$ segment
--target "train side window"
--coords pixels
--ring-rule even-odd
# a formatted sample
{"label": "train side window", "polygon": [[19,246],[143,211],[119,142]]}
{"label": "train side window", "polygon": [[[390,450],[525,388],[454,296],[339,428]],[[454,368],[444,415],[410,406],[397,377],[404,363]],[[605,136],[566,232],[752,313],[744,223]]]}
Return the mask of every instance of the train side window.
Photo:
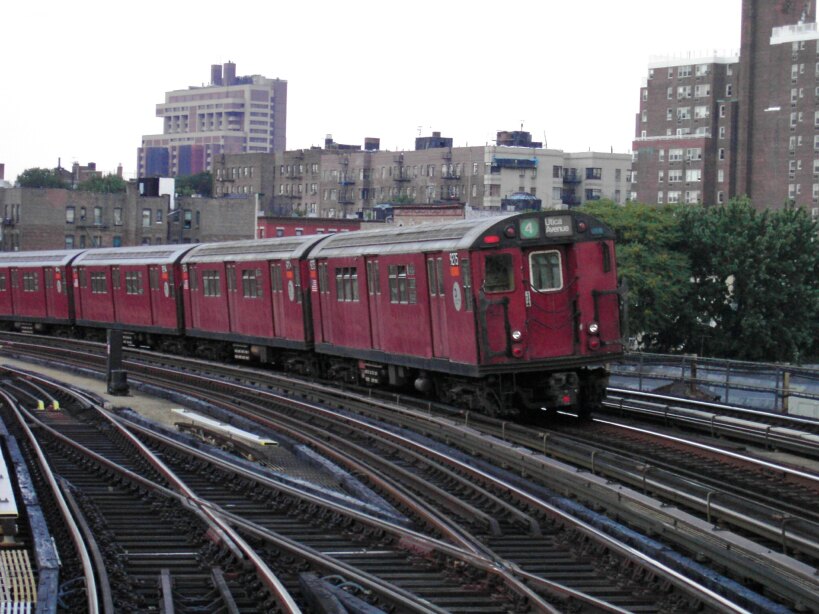
{"label": "train side window", "polygon": [[324,263],[318,263],[318,272],[319,292],[325,294],[329,292],[328,266],[326,262]]}
{"label": "train side window", "polygon": [[380,295],[379,270],[378,261],[367,261],[367,279],[368,293],[371,295]]}
{"label": "train side window", "polygon": [[429,292],[430,296],[437,296],[437,289],[436,270],[434,260],[431,258],[427,260],[427,269]]}
{"label": "train side window", "polygon": [[396,304],[416,304],[417,300],[415,271],[413,266],[399,265],[390,265],[388,271],[389,276],[390,298],[390,302]]}
{"label": "train side window", "polygon": [[257,271],[253,270],[242,270],[242,291],[244,298],[256,298],[260,296],[260,291],[259,276],[257,276]]}
{"label": "train side window", "polygon": [[465,300],[465,308],[467,312],[473,311],[472,281],[471,278],[471,265],[469,259],[461,259],[460,263],[462,276],[464,298]]}
{"label": "train side window", "polygon": [[511,254],[494,254],[485,256],[485,270],[484,289],[488,293],[508,292],[514,290],[513,267],[513,260]]}
{"label": "train side window", "polygon": [[611,272],[611,257],[609,245],[604,242],[600,243],[602,255],[602,266],[603,272]]}
{"label": "train side window", "polygon": [[4,273],[0,273],[0,292],[3,292],[7,291],[7,281],[6,274]]}
{"label": "train side window", "polygon": [[[142,271],[126,271],[125,278],[126,294],[133,295],[142,295],[144,292],[143,286]],[[82,278],[84,274],[84,269],[81,269],[81,286],[82,284]]]}
{"label": "train side window", "polygon": [[563,283],[561,261],[561,257],[558,251],[551,250],[551,251],[532,252],[529,257],[530,262],[531,282],[532,288],[536,291],[550,291],[562,289]]}
{"label": "train side window", "polygon": [[149,283],[150,289],[155,291],[159,289],[159,275],[157,267],[151,267],[149,270]]}
{"label": "train side window", "polygon": [[18,270],[14,268],[11,272],[11,284],[12,288],[18,288]]}
{"label": "train side window", "polygon": [[271,292],[277,293],[282,291],[282,282],[280,265],[276,264],[271,264],[270,270],[271,278]]}
{"label": "train side window", "polygon": [[112,278],[112,286],[114,290],[121,290],[121,285],[120,266],[113,266],[111,270]]}
{"label": "train side window", "polygon": [[34,292],[39,290],[38,276],[36,272],[24,272],[23,277],[23,292]]}
{"label": "train side window", "polygon": [[444,274],[443,263],[442,258],[438,257],[436,261],[437,272],[437,276],[438,295],[443,297],[445,295],[444,286]]}
{"label": "train side window", "polygon": [[220,271],[216,270],[208,270],[202,272],[203,294],[207,297],[221,297]]}
{"label": "train side window", "polygon": [[[300,276],[300,269],[297,264],[294,268],[294,283],[295,297],[296,303],[301,303],[302,301],[301,283]],[[357,284],[354,284],[355,300],[358,300],[358,289]]]}
{"label": "train side window", "polygon": [[91,280],[91,290],[93,294],[107,294],[107,287],[106,272],[95,272],[90,274]]}
{"label": "train side window", "polygon": [[236,273],[235,266],[231,265],[226,266],[226,272],[228,291],[236,291],[237,287],[236,280]]}
{"label": "train side window", "polygon": [[357,267],[343,267],[335,269],[336,283],[336,290],[337,300],[341,302],[355,302],[359,301]]}

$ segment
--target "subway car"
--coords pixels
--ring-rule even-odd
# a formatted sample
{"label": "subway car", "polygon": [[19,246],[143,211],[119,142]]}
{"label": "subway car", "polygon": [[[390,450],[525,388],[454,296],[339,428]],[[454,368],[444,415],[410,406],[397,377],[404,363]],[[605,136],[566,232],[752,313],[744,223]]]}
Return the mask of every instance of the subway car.
{"label": "subway car", "polygon": [[76,334],[98,339],[108,327],[123,330],[132,344],[217,359],[231,358],[273,364],[285,370],[356,384],[413,389],[432,398],[496,416],[561,409],[587,411],[602,400],[607,382],[606,362],[621,355],[620,297],[615,268],[613,232],[598,220],[574,211],[548,211],[382,230],[207,244],[1,254],[0,259],[0,320],[7,328]]}

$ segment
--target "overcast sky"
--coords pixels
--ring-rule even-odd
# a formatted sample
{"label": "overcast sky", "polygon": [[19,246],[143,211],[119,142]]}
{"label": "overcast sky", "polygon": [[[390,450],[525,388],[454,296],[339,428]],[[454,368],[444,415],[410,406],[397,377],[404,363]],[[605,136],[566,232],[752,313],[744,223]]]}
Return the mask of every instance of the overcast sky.
{"label": "overcast sky", "polygon": [[363,144],[364,137],[380,137],[382,149],[412,149],[415,137],[439,131],[457,146],[489,144],[498,130],[525,129],[554,149],[629,152],[639,103],[639,91],[652,56],[738,51],[741,0],[690,0],[684,3],[656,0],[557,2],[553,0],[482,2],[457,0],[264,2],[183,2],[147,0],[124,4],[98,1],[44,2],[6,2],[2,8],[3,50],[0,103],[0,163],[5,163],[5,178],[11,182],[26,168],[96,162],[99,170],[112,173],[121,162],[127,179],[135,176],[136,152],[143,134],[161,133],[162,125],[154,110],[166,91],[207,84],[212,63],[236,62],[238,75],[258,74],[288,80],[287,149],[321,145],[327,133],[340,143]]}

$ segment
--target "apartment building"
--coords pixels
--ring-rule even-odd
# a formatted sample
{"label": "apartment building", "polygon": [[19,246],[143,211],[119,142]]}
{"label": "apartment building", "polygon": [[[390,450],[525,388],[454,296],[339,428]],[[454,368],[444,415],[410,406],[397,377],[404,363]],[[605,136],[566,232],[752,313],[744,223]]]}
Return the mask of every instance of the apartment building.
{"label": "apartment building", "polygon": [[377,139],[367,139],[365,147],[336,144],[329,138],[323,148],[287,151],[280,154],[220,156],[214,169],[214,196],[258,195],[260,213],[268,215],[298,215],[312,217],[351,217],[374,218],[377,205],[384,203],[443,204],[464,203],[469,210],[479,212],[500,212],[513,195],[524,195],[540,202],[540,208],[551,209],[577,205],[587,200],[607,198],[623,203],[628,192],[631,155],[602,153],[568,154],[559,150],[545,149],[518,134],[514,145],[454,147],[451,140],[435,132],[431,137],[418,137],[415,151],[379,151]]}
{"label": "apartment building", "polygon": [[138,176],[183,176],[214,170],[214,158],[222,154],[251,153],[263,153],[286,150],[287,81],[257,75],[236,76],[236,64],[229,62],[222,65],[212,65],[209,85],[166,92],[164,102],[157,105],[155,114],[164,121],[162,134],[144,135],[138,153]]}
{"label": "apartment building", "polygon": [[657,59],[649,63],[647,79],[640,91],[640,107],[636,118],[631,198],[642,203],[680,203],[718,205],[735,196],[748,195],[758,208],[805,207],[819,218],[819,34],[814,3],[806,1],[772,2],[761,0],[742,0],[741,53]]}

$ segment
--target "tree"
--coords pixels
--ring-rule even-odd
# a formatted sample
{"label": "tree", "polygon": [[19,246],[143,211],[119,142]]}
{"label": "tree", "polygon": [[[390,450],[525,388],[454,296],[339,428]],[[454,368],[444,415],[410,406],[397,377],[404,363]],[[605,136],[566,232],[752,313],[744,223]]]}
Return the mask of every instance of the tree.
{"label": "tree", "polygon": [[17,183],[22,187],[29,188],[66,188],[70,186],[59,176],[58,172],[54,170],[35,167],[27,169],[20,174],[17,179]]}
{"label": "tree", "polygon": [[677,207],[660,207],[631,203],[621,206],[609,200],[603,199],[584,203],[582,210],[602,220],[616,232],[616,259],[619,276],[628,283],[628,335],[638,340],[641,348],[656,351],[671,351],[679,348],[688,336],[687,332],[695,318],[690,308],[690,262],[682,247],[684,238],[680,229]]}
{"label": "tree", "polygon": [[85,181],[78,184],[77,190],[104,193],[121,193],[126,191],[127,183],[119,176],[110,174],[105,176],[95,176]]}
{"label": "tree", "polygon": [[683,209],[681,217],[681,229],[687,240],[687,251],[692,267],[694,309],[698,315],[698,326],[690,331],[686,345],[709,355],[754,360],[798,362],[819,352],[819,244],[817,226],[803,209],[793,209],[756,211],[747,199],[736,199],[721,207],[696,207]]}
{"label": "tree", "polygon": [[208,172],[203,172],[195,175],[175,177],[175,190],[178,196],[188,196],[197,195],[205,197],[212,197],[212,181],[213,183],[212,173]]}

